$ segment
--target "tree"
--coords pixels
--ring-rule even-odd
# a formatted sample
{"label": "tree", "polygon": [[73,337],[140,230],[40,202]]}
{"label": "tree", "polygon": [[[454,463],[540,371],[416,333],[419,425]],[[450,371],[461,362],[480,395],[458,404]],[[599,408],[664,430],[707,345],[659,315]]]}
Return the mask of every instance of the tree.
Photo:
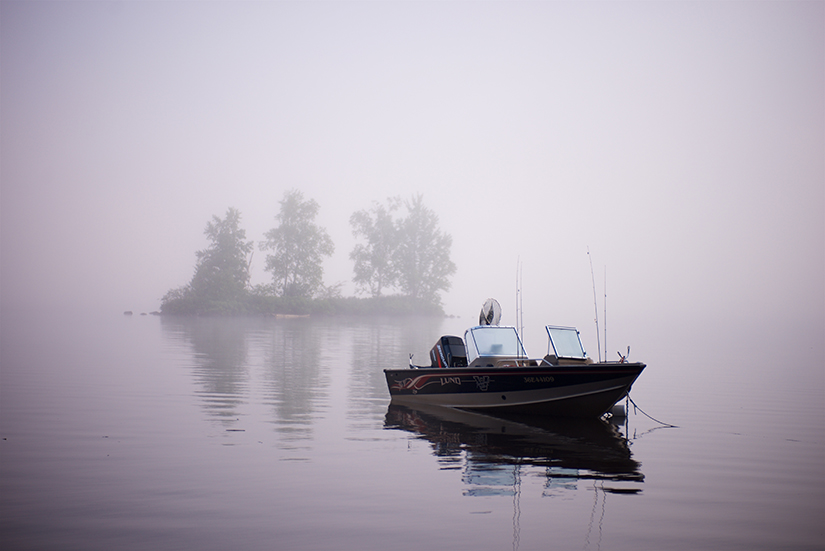
{"label": "tree", "polygon": [[403,292],[414,299],[420,299],[435,303],[440,303],[440,291],[450,289],[449,277],[457,270],[455,264],[450,260],[451,236],[438,230],[438,216],[423,204],[423,197],[420,193],[406,202],[408,214],[398,225],[398,243],[393,256],[393,263],[398,274],[398,285]]}
{"label": "tree", "polygon": [[355,236],[364,238],[366,243],[357,244],[349,256],[354,262],[354,282],[362,288],[368,288],[373,297],[381,296],[382,291],[389,287],[396,287],[410,298],[440,304],[439,292],[450,288],[449,276],[457,270],[450,259],[451,237],[438,229],[438,216],[423,204],[423,196],[419,194],[404,203],[407,211],[406,217],[395,219],[393,213],[401,203],[400,198],[388,199],[386,205],[375,203],[371,209],[358,211],[351,216],[350,221]]}
{"label": "tree", "polygon": [[373,297],[379,297],[385,288],[393,286],[397,282],[398,274],[392,259],[398,244],[398,228],[392,214],[398,207],[400,199],[387,199],[387,204],[374,203],[371,209],[358,211],[352,214],[350,222],[354,236],[364,238],[366,243],[356,245],[350,254],[350,259],[354,261],[354,281],[359,289],[368,289]]}
{"label": "tree", "polygon": [[248,257],[253,249],[253,241],[246,241],[245,230],[240,228],[240,214],[237,209],[229,208],[223,221],[216,214],[208,224],[204,232],[211,242],[209,248],[196,252],[197,262],[195,273],[189,285],[191,292],[196,299],[217,300],[234,300],[245,294],[250,277]]}
{"label": "tree", "polygon": [[276,218],[279,225],[265,234],[266,240],[261,243],[261,250],[273,250],[274,254],[266,256],[266,270],[272,273],[275,292],[283,296],[303,297],[310,298],[322,288],[322,278],[323,274],[322,261],[324,256],[330,256],[334,251],[334,244],[325,230],[314,223],[319,207],[315,200],[304,200],[302,193],[296,189],[285,193],[284,197],[280,202],[280,211]]}

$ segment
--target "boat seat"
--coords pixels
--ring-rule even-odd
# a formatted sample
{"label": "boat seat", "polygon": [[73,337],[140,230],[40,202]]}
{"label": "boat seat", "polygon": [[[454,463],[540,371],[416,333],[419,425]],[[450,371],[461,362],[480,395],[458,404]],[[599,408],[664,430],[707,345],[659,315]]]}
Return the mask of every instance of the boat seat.
{"label": "boat seat", "polygon": [[549,354],[542,359],[547,363],[554,366],[565,365],[573,365],[592,364],[595,362],[590,358],[557,358],[555,355]]}
{"label": "boat seat", "polygon": [[538,361],[534,359],[521,358],[523,359],[509,359],[499,360],[495,362],[495,367],[534,367],[538,366]]}

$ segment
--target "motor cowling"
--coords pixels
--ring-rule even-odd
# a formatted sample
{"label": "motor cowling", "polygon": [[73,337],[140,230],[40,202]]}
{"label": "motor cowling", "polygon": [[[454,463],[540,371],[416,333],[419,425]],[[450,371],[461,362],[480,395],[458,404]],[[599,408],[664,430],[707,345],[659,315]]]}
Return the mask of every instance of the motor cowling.
{"label": "motor cowling", "polygon": [[431,366],[440,368],[449,367],[467,367],[467,360],[466,349],[463,341],[460,337],[454,336],[442,336],[433,347],[430,352]]}

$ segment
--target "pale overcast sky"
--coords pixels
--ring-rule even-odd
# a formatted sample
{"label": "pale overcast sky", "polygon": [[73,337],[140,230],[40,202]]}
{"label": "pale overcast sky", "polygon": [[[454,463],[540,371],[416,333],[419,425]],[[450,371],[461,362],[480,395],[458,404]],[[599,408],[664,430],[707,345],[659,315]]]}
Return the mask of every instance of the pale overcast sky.
{"label": "pale overcast sky", "polygon": [[[284,191],[295,187],[320,203],[319,223],[334,237],[336,253],[326,264],[326,284],[345,282],[344,293],[353,294],[349,215],[389,196],[421,193],[453,238],[452,258],[459,268],[443,301],[448,312],[473,318],[485,297],[497,296],[512,324],[516,265],[522,261],[525,314],[534,323],[591,323],[594,311],[587,248],[591,250],[600,296],[606,269],[610,313],[616,327],[654,320],[792,321],[825,330],[825,2],[24,2],[0,2],[0,135],[2,305],[45,303],[84,308],[145,311],[157,309],[164,293],[189,281],[207,220],[233,206],[240,210],[248,237],[258,243],[272,226]],[[267,282],[262,251],[255,252],[253,284]]]}

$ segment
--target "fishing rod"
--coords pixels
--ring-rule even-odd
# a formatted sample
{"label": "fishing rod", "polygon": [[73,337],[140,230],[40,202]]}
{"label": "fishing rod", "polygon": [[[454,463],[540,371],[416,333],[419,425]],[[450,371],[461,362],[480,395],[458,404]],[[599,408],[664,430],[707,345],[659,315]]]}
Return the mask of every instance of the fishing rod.
{"label": "fishing rod", "polygon": [[594,305],[595,316],[596,332],[597,342],[598,360],[601,361],[601,356],[600,335],[598,317],[598,309],[596,292],[594,272],[593,269],[592,256],[590,255],[589,246],[587,252],[590,263],[592,284],[593,285]]}
{"label": "fishing rod", "polygon": [[522,277],[523,271],[521,266],[520,257],[517,258],[516,277],[516,286],[515,284],[516,292],[515,302],[516,310],[516,316],[515,325],[518,333],[523,342],[524,337],[523,332],[523,301],[522,303],[523,293],[521,288],[522,282]]}
{"label": "fishing rod", "polygon": [[519,258],[518,269],[518,286],[519,290],[518,303],[519,316],[518,317],[519,333],[523,341],[524,337],[524,289],[522,288],[524,284],[524,269]]}

